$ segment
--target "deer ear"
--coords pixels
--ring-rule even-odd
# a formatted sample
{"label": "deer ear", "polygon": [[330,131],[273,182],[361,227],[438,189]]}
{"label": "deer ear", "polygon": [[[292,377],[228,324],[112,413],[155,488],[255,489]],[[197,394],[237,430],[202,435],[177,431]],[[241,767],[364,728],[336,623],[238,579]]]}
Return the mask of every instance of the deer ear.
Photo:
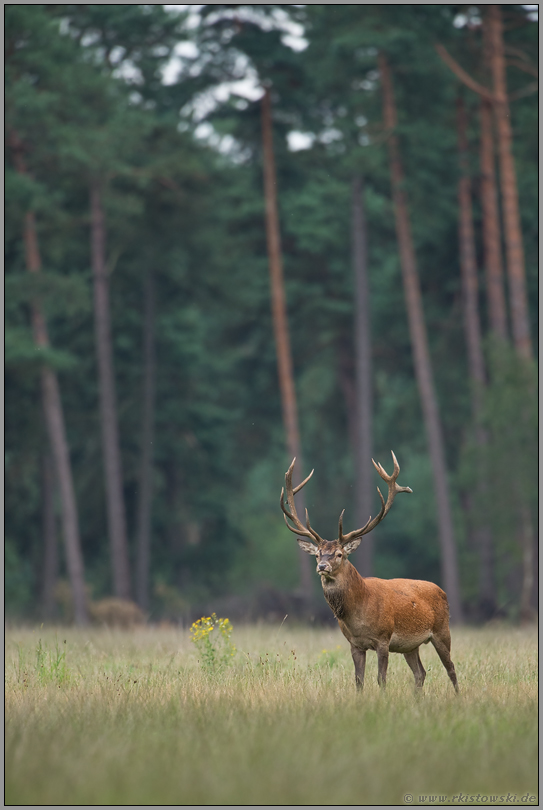
{"label": "deer ear", "polygon": [[361,542],[362,537],[358,537],[345,544],[342,549],[347,556],[357,549]]}
{"label": "deer ear", "polygon": [[301,549],[308,553],[313,555],[317,555],[319,549],[314,544],[310,542],[297,537],[297,541]]}

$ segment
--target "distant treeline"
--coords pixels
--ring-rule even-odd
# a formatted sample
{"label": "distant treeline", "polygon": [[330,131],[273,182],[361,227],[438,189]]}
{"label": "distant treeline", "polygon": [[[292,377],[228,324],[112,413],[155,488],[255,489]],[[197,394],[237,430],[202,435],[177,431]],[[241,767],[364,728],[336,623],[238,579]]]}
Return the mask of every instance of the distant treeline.
{"label": "distant treeline", "polygon": [[352,560],[367,575],[431,579],[447,589],[454,621],[531,617],[537,597],[537,174],[538,170],[537,17],[520,5],[202,5],[174,13],[161,5],[14,4],[5,6],[6,95],[5,461],[6,607],[10,616],[88,621],[94,605],[105,596],[135,602],[150,619],[188,619],[200,605],[231,604],[238,615],[314,614],[322,600],[313,570],[304,569],[294,536],[285,527],[278,501],[285,471],[296,453],[304,475],[316,468],[304,494],[313,527],[332,540],[342,508],[347,532],[379,510],[372,456],[390,471],[392,449],[401,463],[400,483],[414,491],[401,499]]}

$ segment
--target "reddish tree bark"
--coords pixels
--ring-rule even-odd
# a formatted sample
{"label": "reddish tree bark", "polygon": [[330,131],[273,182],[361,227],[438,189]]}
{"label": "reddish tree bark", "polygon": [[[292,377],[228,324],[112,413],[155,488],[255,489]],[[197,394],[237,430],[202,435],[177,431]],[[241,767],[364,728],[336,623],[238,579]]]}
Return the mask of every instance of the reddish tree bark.
{"label": "reddish tree bark", "polygon": [[506,248],[512,335],[515,347],[520,357],[528,359],[532,358],[532,350],[525,273],[524,255],[515,166],[512,151],[512,134],[507,90],[501,7],[496,4],[488,4],[483,19],[483,23],[487,30],[490,64],[493,81],[493,103],[497,129],[504,232]]}
{"label": "reddish tree bark", "polygon": [[[272,118],[270,90],[266,87],[261,101],[266,231],[270,273],[272,316],[277,355],[279,383],[288,454],[290,459],[297,457],[296,474],[300,477],[303,469],[293,368],[288,326],[277,199],[277,187],[273,143]],[[307,599],[312,593],[311,558],[300,549],[299,553],[300,569],[300,590]],[[302,492],[297,495],[301,515],[304,513]]]}
{"label": "reddish tree bark", "polygon": [[[49,366],[43,365],[40,373],[43,408],[47,430],[54,461],[62,508],[61,516],[66,555],[66,562],[74,606],[74,619],[76,624],[83,625],[88,624],[88,616],[84,574],[84,566],[79,532],[77,508],[63,412],[57,376]],[[41,261],[34,212],[28,211],[25,216],[23,234],[27,270],[33,274],[41,273]],[[39,302],[35,299],[31,306],[31,317],[34,342],[39,349],[46,349],[50,346],[46,322]],[[16,170],[23,175],[28,174],[22,151],[22,145],[17,135],[12,133],[13,158]]]}
{"label": "reddish tree bark", "polygon": [[[467,116],[463,100],[459,97],[457,101],[457,121],[460,174],[458,186],[459,221],[459,248],[463,298],[464,319],[469,372],[471,387],[473,421],[475,429],[475,440],[480,451],[487,443],[487,436],[481,422],[484,389],[486,384],[486,376],[479,315],[478,280],[472,206],[471,183],[469,167],[469,150],[467,134]],[[483,618],[489,618],[495,613],[496,601],[494,578],[494,564],[493,541],[490,527],[486,523],[476,523],[472,531],[473,542],[479,556],[479,609]],[[483,499],[485,494],[484,485],[485,477],[482,470],[478,476],[477,488]],[[470,498],[469,505],[473,523],[474,512],[473,503]]]}
{"label": "reddish tree bark", "polygon": [[[372,513],[372,506],[375,490],[373,485],[373,466],[370,462],[373,454],[372,431],[373,390],[372,379],[371,341],[367,233],[363,185],[360,178],[355,178],[352,185],[352,258],[355,281],[355,433],[356,439],[354,449],[356,478],[355,483],[355,524],[362,527]],[[373,537],[366,536],[357,553],[358,568],[363,576],[373,576]]]}
{"label": "reddish tree bark", "polygon": [[95,179],[91,182],[90,195],[91,221],[91,250],[94,287],[94,307],[96,344],[99,378],[101,426],[105,475],[108,528],[111,547],[114,592],[117,597],[129,599],[131,593],[125,511],[122,487],[122,476],[113,362],[110,318],[109,285],[105,256],[105,220],[102,203],[100,182]]}
{"label": "reddish tree bark", "polygon": [[487,297],[490,328],[493,335],[503,341],[507,341],[508,335],[506,306],[503,282],[503,270],[500,223],[494,159],[494,151],[492,127],[492,104],[482,97],[480,105],[480,158],[481,180],[480,189],[482,212],[482,224]]}
{"label": "reddish tree bark", "polygon": [[151,521],[153,461],[154,423],[155,395],[155,350],[154,339],[155,317],[155,290],[153,273],[150,269],[146,275],[144,297],[144,365],[141,460],[137,531],[136,592],[138,604],[144,610],[148,610],[149,598],[149,580],[151,533]]}
{"label": "reddish tree bark", "polygon": [[[531,340],[523,245],[515,165],[512,150],[512,134],[509,105],[507,94],[506,65],[504,51],[502,14],[500,4],[488,4],[483,19],[483,24],[487,31],[490,65],[493,82],[494,108],[497,132],[504,231],[506,250],[512,337],[517,354],[523,360],[531,360],[533,355]],[[523,579],[521,591],[521,618],[529,621],[532,615],[530,598],[533,585],[534,537],[533,527],[529,509],[524,503],[519,508],[520,540],[523,564]]]}
{"label": "reddish tree bark", "polygon": [[51,619],[55,611],[55,586],[58,575],[58,555],[57,532],[55,509],[55,486],[53,461],[49,452],[46,452],[43,457],[42,466],[42,523],[43,545],[42,590],[42,606],[44,618]]}
{"label": "reddish tree bark", "polygon": [[474,415],[479,416],[481,409],[481,396],[486,380],[479,314],[477,266],[471,195],[471,182],[469,170],[469,152],[467,136],[467,117],[463,100],[459,97],[457,101],[457,120],[460,175],[458,186],[460,261],[465,319],[465,328],[470,376],[474,386]]}
{"label": "reddish tree bark", "polygon": [[[532,358],[532,349],[525,272],[524,255],[515,166],[512,151],[512,135],[506,77],[506,63],[504,51],[502,15],[500,4],[487,4],[483,16],[483,46],[485,63],[490,69],[493,86],[490,90],[474,80],[450,55],[442,45],[437,44],[436,49],[443,60],[468,87],[492,104],[496,121],[504,229],[507,261],[512,335],[515,348],[519,357],[527,359]],[[518,98],[534,91],[534,84],[514,95]],[[483,113],[482,127],[489,127]],[[536,67],[524,65],[531,73]],[[487,139],[486,146],[491,142]]]}
{"label": "reddish tree bark", "polygon": [[[486,5],[483,17],[483,38],[484,60],[492,76],[493,87],[492,91],[474,81],[447,52],[443,46],[437,44],[436,49],[444,61],[463,82],[493,106],[496,121],[500,170],[500,181],[506,250],[512,335],[515,349],[520,359],[529,361],[532,357],[532,351],[521,226],[515,168],[512,150],[512,135],[507,91],[501,7],[495,4]],[[519,500],[519,529],[523,563],[523,583],[521,591],[521,614],[526,620],[531,618],[529,602],[533,582],[534,540],[532,523],[528,507]],[[495,274],[489,285],[489,296],[494,295],[494,307],[490,306],[494,332],[501,336],[504,330],[505,315],[500,311],[498,274],[494,263]],[[494,200],[489,192],[486,200],[489,207],[484,215],[487,231],[488,245],[496,251],[498,242],[497,212],[487,215]],[[486,158],[490,173],[486,176],[493,177],[493,166],[489,159],[491,144],[490,123],[488,119],[488,108],[483,107],[482,124],[482,151]],[[535,90],[533,83],[514,95],[519,98]]]}
{"label": "reddish tree bark", "polygon": [[394,133],[397,121],[391,74],[386,55],[381,52],[378,57],[383,93],[384,123],[389,132],[388,143],[396,227],[415,370],[428,439],[436,498],[443,582],[449,601],[451,622],[458,623],[462,620],[462,613],[456,548],[450,504],[442,429],[435,391],[426,329],[424,320],[421,293],[408,213],[407,200],[404,188],[404,178],[397,137]]}

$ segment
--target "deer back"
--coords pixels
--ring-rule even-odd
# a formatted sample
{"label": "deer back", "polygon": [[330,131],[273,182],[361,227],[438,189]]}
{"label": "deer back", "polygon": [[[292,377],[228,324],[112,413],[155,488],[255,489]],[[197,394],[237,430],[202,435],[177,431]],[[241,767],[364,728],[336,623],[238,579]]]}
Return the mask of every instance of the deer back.
{"label": "deer back", "polygon": [[400,648],[422,643],[448,626],[449,614],[447,598],[443,590],[433,583],[419,580],[401,579],[385,580],[371,577],[363,578],[349,562],[345,561],[339,573],[331,580],[322,579],[324,594],[346,637],[352,640],[362,637],[366,638],[369,647],[395,637]]}

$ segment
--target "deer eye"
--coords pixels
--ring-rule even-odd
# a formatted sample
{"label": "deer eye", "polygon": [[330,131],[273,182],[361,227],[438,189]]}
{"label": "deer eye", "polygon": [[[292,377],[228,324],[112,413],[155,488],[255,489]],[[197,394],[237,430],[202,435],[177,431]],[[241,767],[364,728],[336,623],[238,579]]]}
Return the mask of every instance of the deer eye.
{"label": "deer eye", "polygon": [[342,552],[338,551],[337,553],[336,551],[336,556],[338,557],[342,557],[342,555],[343,557]]}

